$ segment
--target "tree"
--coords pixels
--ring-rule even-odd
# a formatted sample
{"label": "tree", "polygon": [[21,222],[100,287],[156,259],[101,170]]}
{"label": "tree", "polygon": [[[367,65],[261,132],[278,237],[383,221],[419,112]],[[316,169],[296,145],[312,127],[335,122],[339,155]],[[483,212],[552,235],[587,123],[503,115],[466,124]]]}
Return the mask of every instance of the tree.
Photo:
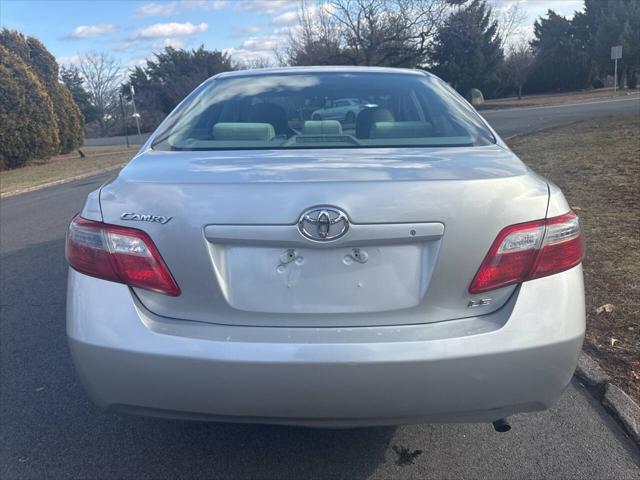
{"label": "tree", "polygon": [[338,64],[371,65],[414,68],[424,62],[429,44],[449,12],[450,6],[463,0],[333,0],[327,3],[317,2],[313,4],[303,2],[299,11],[300,28],[292,30],[288,44],[285,48],[287,63],[294,65]]}
{"label": "tree", "polygon": [[46,158],[56,153],[59,147],[58,129],[51,99],[39,79],[22,59],[0,44],[0,168],[5,169],[20,167],[28,160]]}
{"label": "tree", "polygon": [[136,104],[141,113],[144,129],[152,128],[196,87],[201,83],[212,76],[225,71],[234,70],[230,56],[223,52],[215,50],[210,51],[201,46],[194,50],[185,50],[166,47],[162,52],[154,54],[154,60],[147,60],[145,67],[137,67],[129,73],[128,81],[121,87],[121,93],[130,99],[130,87],[134,86]]}
{"label": "tree", "polygon": [[522,89],[528,78],[535,59],[529,44],[525,40],[513,45],[507,56],[505,62],[506,75],[510,82],[516,89],[518,95],[518,99],[522,99]]}
{"label": "tree", "polygon": [[84,88],[84,81],[77,66],[73,65],[68,66],[61,66],[60,73],[60,78],[71,94],[75,102],[83,115],[85,124],[95,121],[97,118],[97,113],[95,107],[92,105],[89,93]]}
{"label": "tree", "polygon": [[584,44],[586,52],[593,59],[596,71],[599,76],[613,73],[613,63],[610,58],[610,50],[612,46],[623,45],[623,58],[618,61],[619,75],[621,86],[626,78],[628,83],[635,73],[640,72],[640,3],[636,0],[585,0],[585,7],[583,12],[577,12],[572,21],[576,36]]}
{"label": "tree", "polygon": [[80,56],[78,67],[91,102],[95,110],[96,118],[100,126],[103,135],[106,134],[110,121],[117,113],[119,97],[118,96],[121,78],[121,65],[119,61],[105,53],[95,52],[91,52]]}
{"label": "tree", "polygon": [[341,45],[339,28],[335,18],[327,5],[322,4],[311,6],[309,3],[302,1],[298,13],[299,27],[289,31],[288,41],[281,51],[276,52],[282,63],[295,66],[353,64],[352,59]]}
{"label": "tree", "polygon": [[586,50],[584,43],[577,34],[578,29],[571,21],[549,9],[546,18],[542,17],[534,22],[534,38],[531,42],[531,46],[535,55],[535,60],[530,77],[525,86],[525,90],[536,92],[579,89],[589,86],[594,74],[593,62]]}
{"label": "tree", "polygon": [[82,144],[84,127],[80,111],[65,86],[60,84],[58,80],[58,65],[55,59],[42,43],[32,37],[26,37],[18,32],[7,29],[3,29],[0,33],[0,44],[22,59],[24,63],[30,67],[39,79],[51,100],[56,118],[56,126],[58,130],[59,152],[66,153],[76,148]]}
{"label": "tree", "polygon": [[492,12],[485,0],[474,0],[467,4],[462,6],[449,17],[436,36],[429,56],[432,66],[432,71],[449,83],[462,94],[466,94],[471,88],[478,88],[488,97],[494,96],[499,92],[504,56],[498,31],[498,23],[492,19]]}

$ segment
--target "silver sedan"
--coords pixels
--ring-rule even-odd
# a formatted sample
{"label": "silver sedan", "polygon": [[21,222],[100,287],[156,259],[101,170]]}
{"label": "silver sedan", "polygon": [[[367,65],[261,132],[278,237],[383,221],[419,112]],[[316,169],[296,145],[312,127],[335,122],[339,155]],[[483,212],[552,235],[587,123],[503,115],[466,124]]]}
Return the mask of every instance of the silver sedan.
{"label": "silver sedan", "polygon": [[[82,211],[71,222],[67,237],[68,278],[67,333],[79,376],[96,404],[111,410],[168,417],[335,427],[430,422],[494,422],[504,430],[507,415],[549,408],[570,381],[584,337],[585,317],[582,268],[583,246],[579,222],[559,189],[527,168],[470,105],[441,80],[422,71],[347,67],[242,71],[220,74],[203,83],[174,110],[116,178],[89,195]],[[319,98],[331,100],[360,97],[372,105],[358,112],[354,129],[345,132],[338,120],[301,120],[300,109]]]}

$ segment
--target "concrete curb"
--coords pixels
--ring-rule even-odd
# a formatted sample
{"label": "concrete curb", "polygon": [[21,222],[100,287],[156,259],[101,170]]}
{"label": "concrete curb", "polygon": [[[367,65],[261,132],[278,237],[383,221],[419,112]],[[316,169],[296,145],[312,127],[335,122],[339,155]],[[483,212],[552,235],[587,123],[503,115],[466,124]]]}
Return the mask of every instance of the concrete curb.
{"label": "concrete curb", "polygon": [[578,365],[574,375],[584,382],[588,388],[611,414],[619,421],[634,441],[640,446],[640,406],[627,394],[614,384],[609,383],[610,378],[593,358],[583,352],[579,356]]}
{"label": "concrete curb", "polygon": [[44,183],[7,192],[0,194],[0,198],[2,199],[37,190],[70,182],[90,177],[104,173],[121,169],[127,162],[121,164],[80,174],[72,177],[49,182]]}

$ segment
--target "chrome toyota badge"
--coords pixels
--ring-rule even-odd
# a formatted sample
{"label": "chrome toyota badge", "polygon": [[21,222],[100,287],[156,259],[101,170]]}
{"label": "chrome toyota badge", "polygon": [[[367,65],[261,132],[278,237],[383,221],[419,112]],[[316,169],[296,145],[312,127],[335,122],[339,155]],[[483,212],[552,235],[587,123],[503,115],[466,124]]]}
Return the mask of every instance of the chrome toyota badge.
{"label": "chrome toyota badge", "polygon": [[301,215],[298,223],[298,227],[303,236],[315,241],[326,241],[335,240],[341,237],[348,231],[349,225],[349,221],[347,215],[342,211],[333,207],[317,207],[306,211]]}

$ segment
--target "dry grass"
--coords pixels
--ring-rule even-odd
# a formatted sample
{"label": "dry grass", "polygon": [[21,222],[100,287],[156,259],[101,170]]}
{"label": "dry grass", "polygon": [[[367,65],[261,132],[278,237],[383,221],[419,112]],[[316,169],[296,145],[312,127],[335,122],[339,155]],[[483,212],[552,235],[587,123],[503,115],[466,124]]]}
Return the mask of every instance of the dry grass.
{"label": "dry grass", "polygon": [[[584,263],[587,313],[587,332],[584,349],[597,358],[615,382],[636,399],[640,401],[640,117],[636,115],[593,120],[517,138],[510,142],[513,149],[527,164],[562,188],[571,206],[580,216],[586,240],[587,252]],[[612,305],[614,310],[597,312],[602,305]]]}
{"label": "dry grass", "polygon": [[604,88],[595,90],[581,91],[551,94],[525,96],[520,100],[514,97],[487,100],[484,105],[480,106],[479,110],[505,109],[512,108],[555,105],[593,100],[603,99],[620,96],[635,95],[640,94],[638,90],[619,90],[614,93],[613,88]]}
{"label": "dry grass", "polygon": [[126,148],[126,146],[110,146],[106,147],[82,147],[81,149],[87,157],[83,158],[75,151],[69,154],[57,156],[45,161],[33,161],[21,168],[12,170],[0,171],[0,195],[5,195],[26,189],[34,188],[49,183],[98,172],[123,165],[133,156],[139,147]]}

